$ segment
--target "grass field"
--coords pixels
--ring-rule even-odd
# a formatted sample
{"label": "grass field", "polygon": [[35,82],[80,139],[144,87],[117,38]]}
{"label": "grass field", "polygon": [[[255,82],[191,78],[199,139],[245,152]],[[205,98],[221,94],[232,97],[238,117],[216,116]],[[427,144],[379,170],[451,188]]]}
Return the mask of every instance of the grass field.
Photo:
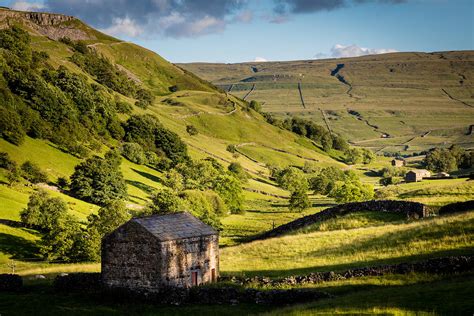
{"label": "grass field", "polygon": [[[298,61],[232,64],[192,63],[181,66],[224,88],[229,88],[233,84],[231,93],[241,98],[248,93],[254,84],[254,89],[246,99],[261,101],[264,111],[281,116],[294,115],[310,119],[324,126],[323,113],[327,116],[330,127],[335,131],[352,142],[384,152],[397,152],[408,153],[419,152],[432,147],[455,143],[468,147],[474,147],[472,135],[467,135],[469,125],[473,124],[474,112],[474,83],[470,80],[464,80],[462,75],[472,76],[472,63],[474,56],[473,51],[426,53],[399,53],[351,58]],[[338,72],[348,84],[341,82],[331,74],[338,64],[343,65]],[[301,102],[298,89],[300,82],[305,105]],[[380,138],[383,133],[389,134],[391,138]],[[404,142],[413,138],[408,144]]]}

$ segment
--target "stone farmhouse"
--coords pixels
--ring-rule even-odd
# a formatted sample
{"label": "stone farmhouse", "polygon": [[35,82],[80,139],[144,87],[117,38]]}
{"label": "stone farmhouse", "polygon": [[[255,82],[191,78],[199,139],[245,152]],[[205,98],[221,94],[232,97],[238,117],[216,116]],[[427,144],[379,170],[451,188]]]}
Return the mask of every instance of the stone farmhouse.
{"label": "stone farmhouse", "polygon": [[104,285],[109,288],[117,288],[141,292],[158,292],[165,287],[177,287],[186,288],[216,281],[219,275],[219,263],[218,232],[187,212],[182,212],[163,215],[155,215],[132,219],[102,239],[102,280]]}
{"label": "stone farmhouse", "polygon": [[415,182],[422,181],[423,178],[428,178],[432,175],[431,174],[428,170],[424,169],[419,169],[415,170],[411,170],[405,174],[405,182]]}

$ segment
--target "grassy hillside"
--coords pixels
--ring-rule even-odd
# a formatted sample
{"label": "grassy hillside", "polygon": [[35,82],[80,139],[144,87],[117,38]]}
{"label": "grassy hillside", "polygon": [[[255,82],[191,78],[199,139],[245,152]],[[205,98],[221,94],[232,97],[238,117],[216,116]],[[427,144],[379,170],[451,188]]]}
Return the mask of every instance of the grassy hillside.
{"label": "grassy hillside", "polygon": [[[358,145],[385,152],[395,152],[410,153],[422,151],[434,146],[456,143],[466,147],[473,147],[472,137],[469,133],[469,126],[473,123],[474,111],[474,90],[473,75],[474,54],[471,50],[458,52],[422,53],[398,53],[350,58],[298,61],[231,64],[192,63],[180,65],[238,96],[262,102],[264,110],[281,116],[294,115],[308,118],[320,124],[328,124],[330,128]],[[391,138],[380,138],[384,134],[388,134]],[[301,99],[298,84],[300,86],[304,104]]]}

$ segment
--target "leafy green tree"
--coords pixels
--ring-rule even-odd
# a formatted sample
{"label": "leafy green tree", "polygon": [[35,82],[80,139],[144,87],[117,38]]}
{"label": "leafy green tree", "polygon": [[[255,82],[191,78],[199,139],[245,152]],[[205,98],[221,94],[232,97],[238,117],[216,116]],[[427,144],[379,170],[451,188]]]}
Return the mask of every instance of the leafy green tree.
{"label": "leafy green tree", "polygon": [[219,175],[214,184],[213,190],[219,194],[226,204],[232,214],[240,214],[244,212],[243,205],[244,199],[243,192],[240,181],[236,178],[232,176],[228,175]]}
{"label": "leafy green tree", "polygon": [[297,189],[291,193],[289,201],[289,209],[292,210],[302,211],[307,208],[311,206],[311,204],[307,195],[306,190],[301,189]]}
{"label": "leafy green tree", "polygon": [[97,214],[92,214],[88,216],[88,224],[81,239],[76,247],[76,251],[75,255],[77,259],[88,261],[99,261],[100,259],[101,241],[104,236],[110,233],[123,224],[128,221],[131,217],[123,201],[116,200],[100,208]]}
{"label": "leafy green tree", "polygon": [[368,149],[363,148],[362,151],[362,160],[363,164],[369,164],[375,160],[376,158],[375,154],[370,150]]}
{"label": "leafy green tree", "polygon": [[460,160],[463,155],[461,150],[459,148],[455,147],[452,153],[450,149],[436,148],[427,153],[424,162],[427,168],[434,171],[439,172],[450,172],[458,169],[458,165],[462,165],[462,161],[457,161]]}
{"label": "leafy green tree", "polygon": [[277,179],[278,184],[283,188],[291,192],[296,192],[294,191],[300,190],[307,191],[309,186],[308,181],[305,175],[301,170],[294,167],[288,167],[282,171]]}
{"label": "leafy green tree", "polygon": [[228,171],[230,172],[241,181],[245,183],[248,179],[248,174],[242,166],[237,162],[231,162],[228,167]]}
{"label": "leafy green tree", "polygon": [[135,143],[124,143],[122,146],[122,155],[130,161],[137,164],[141,165],[146,163],[147,161],[145,153],[143,149],[139,144]]}
{"label": "leafy green tree", "polygon": [[40,252],[45,259],[52,261],[73,261],[75,256],[74,249],[78,236],[78,232],[80,231],[79,225],[69,216],[64,216],[57,219],[55,225],[43,234],[40,244]]}
{"label": "leafy green tree", "polygon": [[15,112],[4,107],[0,107],[0,136],[4,138],[7,141],[15,145],[20,145],[23,141],[25,136],[25,132],[23,129],[19,115]]}
{"label": "leafy green tree", "polygon": [[22,174],[24,178],[33,183],[36,183],[47,182],[48,180],[47,174],[40,169],[38,165],[30,161],[25,161],[21,166]]}
{"label": "leafy green tree", "polygon": [[349,148],[345,153],[345,161],[346,163],[351,165],[356,164],[363,162],[363,153],[362,149],[353,147],[354,148]]}
{"label": "leafy green tree", "polygon": [[86,160],[75,167],[75,171],[71,177],[71,193],[80,198],[100,205],[106,205],[112,201],[125,198],[127,195],[126,185],[120,167],[120,155],[112,151],[107,153],[105,159],[97,156],[94,156]]}
{"label": "leafy green tree", "polygon": [[200,219],[207,224],[212,226],[217,229],[221,229],[222,225],[219,218],[219,215],[211,202],[209,193],[206,193],[202,191],[193,190],[183,192],[183,198],[186,202],[186,204],[189,208],[189,210],[192,214]]}
{"label": "leafy green tree", "polygon": [[332,140],[333,142],[332,147],[337,150],[343,151],[344,152],[348,150],[349,149],[349,145],[345,139],[339,136],[334,136]]}
{"label": "leafy green tree", "polygon": [[342,203],[362,201],[369,200],[373,198],[374,194],[374,190],[372,186],[367,184],[363,184],[359,181],[340,182],[339,180],[335,185],[331,192],[330,192],[329,196],[334,198],[338,203]]}
{"label": "leafy green tree", "polygon": [[169,188],[166,187],[159,189],[156,193],[152,195],[151,199],[151,203],[149,203],[147,207],[145,212],[148,214],[162,214],[178,212],[186,210],[186,205],[182,199],[178,195],[175,191]]}
{"label": "leafy green tree", "polygon": [[166,186],[172,189],[177,193],[181,192],[184,189],[185,185],[184,180],[185,182],[183,175],[179,173],[176,169],[172,169],[165,173],[164,181],[163,181]]}
{"label": "leafy green tree", "polygon": [[67,215],[68,208],[66,202],[60,198],[56,197],[51,197],[45,190],[39,190],[30,196],[27,206],[20,214],[21,221],[27,225],[33,227],[35,227],[43,231],[52,230],[59,220]]}
{"label": "leafy green tree", "polygon": [[15,167],[16,167],[16,163],[9,157],[8,153],[4,152],[0,152],[0,168],[7,169],[5,170],[10,170]]}
{"label": "leafy green tree", "polygon": [[187,146],[180,138],[177,134],[167,129],[160,127],[155,134],[155,146],[165,154],[173,163],[175,165],[188,159],[187,150]]}

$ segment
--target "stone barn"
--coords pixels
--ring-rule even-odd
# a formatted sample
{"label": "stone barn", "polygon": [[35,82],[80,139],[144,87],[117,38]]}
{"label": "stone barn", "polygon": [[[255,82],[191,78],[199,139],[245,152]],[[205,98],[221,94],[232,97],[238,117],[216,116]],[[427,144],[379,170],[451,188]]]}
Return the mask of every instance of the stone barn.
{"label": "stone barn", "polygon": [[105,286],[111,288],[119,288],[137,291],[159,292],[160,288],[170,287],[181,287],[185,288],[216,281],[219,275],[219,261],[218,234],[214,229],[187,212],[182,212],[163,215],[155,215],[133,219],[124,224],[102,239],[102,280]]}
{"label": "stone barn", "polygon": [[423,169],[420,169],[416,170],[411,170],[405,174],[405,181],[408,182],[415,182],[422,181],[423,178],[428,178],[432,175],[431,174],[428,170]]}
{"label": "stone barn", "polygon": [[404,159],[396,158],[391,161],[391,165],[395,167],[402,167],[406,165],[406,161]]}

